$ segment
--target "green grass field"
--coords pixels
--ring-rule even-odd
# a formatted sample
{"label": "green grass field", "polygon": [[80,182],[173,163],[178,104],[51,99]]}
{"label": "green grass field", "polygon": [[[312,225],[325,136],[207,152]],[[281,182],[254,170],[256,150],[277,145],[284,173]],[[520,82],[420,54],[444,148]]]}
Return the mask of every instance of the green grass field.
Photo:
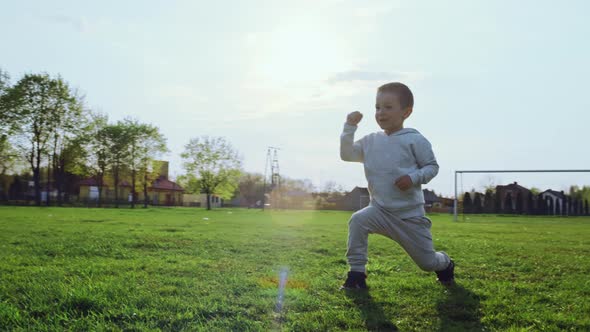
{"label": "green grass field", "polygon": [[[397,330],[406,331],[590,331],[590,217],[567,218],[474,216],[455,224],[449,215],[432,215],[435,247],[450,254],[456,262],[457,286],[447,290],[436,283],[434,274],[420,271],[395,242],[377,235],[370,236],[369,293],[349,293],[338,291],[347,270],[345,256],[348,212],[306,211],[205,210],[184,208],[164,209],[99,209],[0,207],[0,330],[92,330],[283,331]],[[275,312],[278,294],[279,272],[288,268],[288,278],[282,311]]]}

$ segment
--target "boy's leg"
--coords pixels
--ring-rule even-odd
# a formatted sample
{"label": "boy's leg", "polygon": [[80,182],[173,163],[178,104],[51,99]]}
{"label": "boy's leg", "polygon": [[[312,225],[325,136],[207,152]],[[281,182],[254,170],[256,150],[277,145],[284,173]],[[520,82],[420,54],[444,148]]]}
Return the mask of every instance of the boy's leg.
{"label": "boy's leg", "polygon": [[368,248],[368,235],[372,233],[378,233],[387,227],[387,221],[380,209],[374,206],[370,205],[356,212],[350,217],[349,224],[348,247],[346,254],[348,263],[350,266],[350,270],[356,272],[365,272],[365,266],[368,260],[367,256]]}
{"label": "boy's leg", "polygon": [[415,217],[407,219],[402,219],[386,211],[388,221],[387,227],[377,232],[389,237],[399,243],[420,268],[425,271],[440,271],[446,269],[450,263],[450,258],[445,252],[436,252],[433,245],[431,231],[430,233],[431,221],[426,217]]}

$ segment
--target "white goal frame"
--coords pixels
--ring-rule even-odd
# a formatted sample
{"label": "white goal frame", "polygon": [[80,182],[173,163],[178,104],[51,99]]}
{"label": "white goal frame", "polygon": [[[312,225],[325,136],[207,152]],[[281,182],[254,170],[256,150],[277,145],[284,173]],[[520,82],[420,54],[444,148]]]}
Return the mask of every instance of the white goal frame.
{"label": "white goal frame", "polygon": [[458,202],[457,179],[457,175],[465,173],[590,173],[590,170],[576,169],[570,169],[568,170],[455,170],[454,181],[454,188],[455,194],[453,207],[454,221],[458,221]]}

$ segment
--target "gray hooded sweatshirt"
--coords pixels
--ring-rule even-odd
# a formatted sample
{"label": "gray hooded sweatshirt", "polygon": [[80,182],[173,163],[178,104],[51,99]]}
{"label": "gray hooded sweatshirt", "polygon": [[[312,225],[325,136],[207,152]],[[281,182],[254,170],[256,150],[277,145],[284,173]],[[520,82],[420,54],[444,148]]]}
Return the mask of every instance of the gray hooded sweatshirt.
{"label": "gray hooded sweatshirt", "polygon": [[[388,136],[385,132],[378,132],[370,134],[354,142],[354,136],[357,126],[345,124],[341,135],[340,154],[342,160],[363,163],[372,205],[376,205],[391,211],[403,219],[425,215],[424,200],[421,184],[426,184],[437,175],[439,167],[429,141],[415,129],[404,128]],[[410,189],[402,191],[394,184],[396,180],[405,175],[409,175],[414,185]]]}

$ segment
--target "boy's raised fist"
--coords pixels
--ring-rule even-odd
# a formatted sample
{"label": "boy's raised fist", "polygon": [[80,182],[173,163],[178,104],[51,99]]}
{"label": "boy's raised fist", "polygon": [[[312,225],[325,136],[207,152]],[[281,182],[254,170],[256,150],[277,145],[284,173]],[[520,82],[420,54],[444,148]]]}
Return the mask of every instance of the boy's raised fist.
{"label": "boy's raised fist", "polygon": [[363,116],[361,112],[356,111],[349,114],[348,113],[347,119],[347,123],[351,125],[357,125],[361,120]]}

